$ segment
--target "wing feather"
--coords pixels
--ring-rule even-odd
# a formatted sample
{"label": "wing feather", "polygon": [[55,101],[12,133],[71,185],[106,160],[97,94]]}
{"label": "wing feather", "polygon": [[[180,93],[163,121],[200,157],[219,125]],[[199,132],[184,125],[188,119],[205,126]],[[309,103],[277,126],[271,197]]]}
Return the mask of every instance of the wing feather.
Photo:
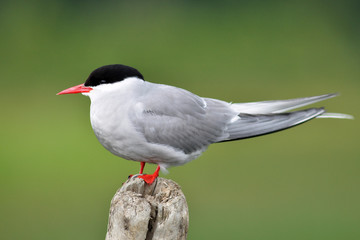
{"label": "wing feather", "polygon": [[301,98],[292,99],[284,100],[275,100],[255,102],[241,103],[235,103],[231,106],[239,112],[239,113],[258,114],[281,113],[298,108],[311,104],[331,98],[337,96],[338,94],[334,93],[332,94],[328,94],[317,96]]}
{"label": "wing feather", "polygon": [[237,113],[230,108],[230,104],[219,100],[201,98],[185,90],[165,85],[158,85],[138,100],[140,101],[136,104],[137,108],[130,116],[132,122],[136,130],[141,133],[148,142],[165,145],[182,151],[187,154],[206,149],[209,144],[217,142],[223,139],[225,134],[227,137],[226,128],[227,124]]}
{"label": "wing feather", "polygon": [[188,154],[205,150],[210,143],[229,141],[253,137],[270,133],[286,129],[298,125],[316,117],[321,116],[325,112],[323,108],[313,108],[291,112],[284,112],[286,111],[330,98],[336,96],[336,94],[330,94],[312,97],[284,100],[269,101],[231,104],[223,101],[207,98],[202,98],[186,90],[170,86],[158,84],[154,84],[153,87],[140,97],[138,101],[135,105],[136,109],[130,113],[131,121],[138,132],[149,142],[168,146]]}
{"label": "wing feather", "polygon": [[293,112],[286,113],[268,114],[247,114],[243,113],[239,114],[239,119],[229,124],[228,129],[229,137],[223,141],[228,141],[241,139],[253,137],[271,133],[289,128],[300,124],[310,120],[324,113],[325,112],[323,108],[312,108]]}

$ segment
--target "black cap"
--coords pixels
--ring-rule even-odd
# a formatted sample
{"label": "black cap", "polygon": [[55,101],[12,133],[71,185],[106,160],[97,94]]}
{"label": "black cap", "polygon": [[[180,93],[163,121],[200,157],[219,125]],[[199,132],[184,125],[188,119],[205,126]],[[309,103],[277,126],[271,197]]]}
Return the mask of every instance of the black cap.
{"label": "black cap", "polygon": [[111,83],[118,82],[130,77],[137,77],[140,79],[144,80],[143,76],[142,75],[137,69],[127,66],[119,64],[114,64],[112,65],[106,65],[96,69],[91,73],[86,81],[85,80],[84,86],[88,86],[93,87],[97,86],[101,84],[106,84]]}

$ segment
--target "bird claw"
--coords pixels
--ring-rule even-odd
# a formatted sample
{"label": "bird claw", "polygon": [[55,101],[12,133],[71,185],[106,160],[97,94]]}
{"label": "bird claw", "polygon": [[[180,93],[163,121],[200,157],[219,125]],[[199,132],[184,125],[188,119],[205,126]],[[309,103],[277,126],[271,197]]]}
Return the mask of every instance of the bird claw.
{"label": "bird claw", "polygon": [[135,178],[139,176],[143,175],[145,174],[133,174],[135,175],[132,174],[128,176],[128,179],[133,178]]}
{"label": "bird claw", "polygon": [[136,178],[140,178],[144,180],[148,185],[151,185],[155,180],[158,176],[153,174],[133,174],[135,175],[130,175],[129,174],[128,179]]}
{"label": "bird claw", "polygon": [[153,174],[142,174],[144,175],[137,174],[140,175],[136,177],[143,179],[148,185],[150,185],[155,181],[158,176],[159,175]]}
{"label": "bird claw", "polygon": [[157,168],[153,174],[143,174],[143,169],[145,165],[145,163],[143,162],[141,162],[141,169],[139,174],[131,175],[129,175],[128,179],[135,178],[140,178],[144,180],[148,185],[151,185],[156,179],[159,175],[160,167],[158,164]]}

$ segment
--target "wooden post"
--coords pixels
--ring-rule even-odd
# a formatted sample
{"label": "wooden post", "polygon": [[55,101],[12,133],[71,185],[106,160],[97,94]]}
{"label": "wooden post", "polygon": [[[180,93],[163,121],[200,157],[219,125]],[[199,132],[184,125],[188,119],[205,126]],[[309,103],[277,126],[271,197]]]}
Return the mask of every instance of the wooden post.
{"label": "wooden post", "polygon": [[186,239],[188,230],[189,220],[188,208],[185,197],[179,185],[170,179],[159,178],[151,185],[146,184],[141,178],[131,177],[123,185],[115,194],[111,202],[106,240],[121,240],[125,239],[138,240],[157,240],[161,239],[168,240]]}

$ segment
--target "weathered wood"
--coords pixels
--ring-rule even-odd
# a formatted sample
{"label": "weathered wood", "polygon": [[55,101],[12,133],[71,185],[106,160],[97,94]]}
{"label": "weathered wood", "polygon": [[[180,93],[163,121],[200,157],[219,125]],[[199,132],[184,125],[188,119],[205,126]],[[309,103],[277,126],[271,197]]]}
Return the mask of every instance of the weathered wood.
{"label": "weathered wood", "polygon": [[169,240],[186,239],[188,230],[189,220],[188,208],[185,197],[179,185],[170,179],[159,178],[151,185],[146,184],[142,179],[134,177],[127,180],[119,190],[115,194],[111,202],[108,226],[106,240],[130,239],[133,240],[158,240],[163,239]]}

